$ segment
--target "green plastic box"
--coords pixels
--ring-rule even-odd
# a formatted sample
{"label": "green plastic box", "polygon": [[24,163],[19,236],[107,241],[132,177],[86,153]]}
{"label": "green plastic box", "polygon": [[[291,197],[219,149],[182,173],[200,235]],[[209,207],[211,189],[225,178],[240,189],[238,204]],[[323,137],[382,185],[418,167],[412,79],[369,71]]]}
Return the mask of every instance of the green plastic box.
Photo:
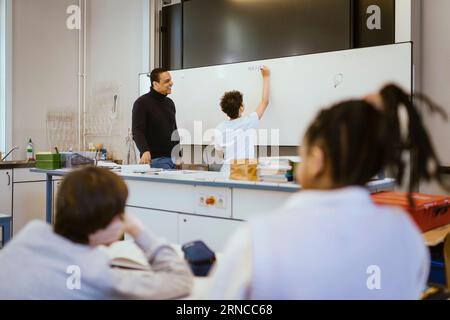
{"label": "green plastic box", "polygon": [[61,154],[42,153],[37,153],[36,156],[36,161],[61,161]]}
{"label": "green plastic box", "polygon": [[44,153],[46,154],[36,154],[36,168],[40,169],[51,170],[58,169],[62,168],[61,154],[50,154]]}

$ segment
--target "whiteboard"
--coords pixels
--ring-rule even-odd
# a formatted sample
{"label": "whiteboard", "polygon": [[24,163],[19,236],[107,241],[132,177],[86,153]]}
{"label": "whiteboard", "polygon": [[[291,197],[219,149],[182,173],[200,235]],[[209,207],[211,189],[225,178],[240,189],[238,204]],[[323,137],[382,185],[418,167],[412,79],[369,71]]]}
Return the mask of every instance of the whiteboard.
{"label": "whiteboard", "polygon": [[[214,128],[221,122],[229,118],[220,110],[220,99],[226,91],[239,90],[244,94],[245,116],[255,110],[261,99],[262,82],[259,67],[266,64],[271,70],[271,85],[270,104],[260,124],[260,138],[258,145],[272,145],[278,143],[282,146],[298,146],[304,133],[311,122],[320,110],[345,99],[360,98],[379,89],[387,83],[394,82],[410,92],[412,88],[412,42],[390,45],[274,59],[189,69],[171,71],[174,84],[170,98],[174,101],[177,111],[177,123],[181,134],[182,144],[210,144],[212,135],[205,131]],[[140,95],[147,93],[150,87],[150,80],[146,74],[140,74]]]}

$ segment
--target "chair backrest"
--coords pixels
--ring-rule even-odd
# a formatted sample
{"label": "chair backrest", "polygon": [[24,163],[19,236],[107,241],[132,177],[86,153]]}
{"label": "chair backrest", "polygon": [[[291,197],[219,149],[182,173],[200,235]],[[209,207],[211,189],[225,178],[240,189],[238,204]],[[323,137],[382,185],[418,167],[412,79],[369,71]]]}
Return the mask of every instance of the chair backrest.
{"label": "chair backrest", "polygon": [[444,244],[444,251],[445,269],[446,275],[447,289],[449,289],[450,291],[450,234],[448,234],[445,239]]}

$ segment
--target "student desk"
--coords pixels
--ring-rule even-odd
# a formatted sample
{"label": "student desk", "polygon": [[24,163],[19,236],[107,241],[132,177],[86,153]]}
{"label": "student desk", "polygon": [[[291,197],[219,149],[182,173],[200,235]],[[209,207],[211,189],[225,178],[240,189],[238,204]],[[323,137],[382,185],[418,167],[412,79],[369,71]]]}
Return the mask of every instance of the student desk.
{"label": "student desk", "polygon": [[444,242],[448,234],[449,236],[450,234],[450,224],[445,226],[423,233],[426,245],[431,247],[434,246],[438,245]]}
{"label": "student desk", "polygon": [[[226,180],[221,173],[196,171],[164,171],[157,173],[118,173],[125,181],[129,189],[129,196],[126,210],[139,218],[146,225],[172,243],[181,244],[196,240],[202,240],[215,251],[223,251],[226,241],[232,233],[246,221],[255,216],[262,216],[280,208],[285,201],[294,193],[302,189],[299,185],[291,183],[285,184]],[[48,224],[52,222],[53,212],[53,199],[58,189],[53,180],[53,176],[63,176],[68,173],[70,169],[50,170],[31,169],[32,172],[47,174],[47,200],[46,215]],[[378,192],[384,190],[392,190],[395,184],[393,179],[385,179],[369,183],[368,187],[371,192]]]}

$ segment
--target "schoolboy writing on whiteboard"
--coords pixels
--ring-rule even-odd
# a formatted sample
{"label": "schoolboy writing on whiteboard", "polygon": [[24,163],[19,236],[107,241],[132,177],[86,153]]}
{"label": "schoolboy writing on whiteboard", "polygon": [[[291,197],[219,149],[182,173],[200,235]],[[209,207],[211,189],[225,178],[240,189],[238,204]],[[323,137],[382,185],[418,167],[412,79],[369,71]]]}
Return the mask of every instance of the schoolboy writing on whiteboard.
{"label": "schoolboy writing on whiteboard", "polygon": [[257,130],[259,123],[265,112],[269,103],[270,70],[265,66],[260,68],[263,81],[262,97],[261,101],[254,112],[247,116],[243,116],[245,110],[242,93],[238,91],[234,91],[226,92],[222,98],[220,104],[222,111],[227,115],[229,119],[221,123],[216,127],[214,141],[214,146],[216,150],[224,153],[224,164],[221,171],[226,175],[229,175],[230,169],[230,163],[235,160],[255,159],[255,148],[257,137]]}

